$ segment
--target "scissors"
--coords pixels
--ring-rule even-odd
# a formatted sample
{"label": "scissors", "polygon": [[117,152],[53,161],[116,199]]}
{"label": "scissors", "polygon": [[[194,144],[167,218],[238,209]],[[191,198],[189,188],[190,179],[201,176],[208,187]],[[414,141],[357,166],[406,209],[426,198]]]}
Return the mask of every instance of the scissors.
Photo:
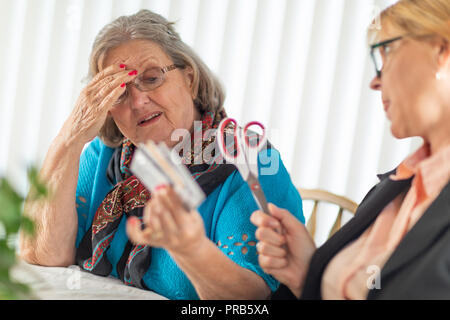
{"label": "scissors", "polygon": [[[267,201],[258,179],[258,153],[265,145],[267,141],[265,132],[265,128],[260,122],[254,121],[247,123],[244,128],[238,126],[236,120],[232,118],[225,118],[220,122],[216,134],[218,145],[224,159],[228,162],[235,165],[243,178],[247,183],[258,206],[263,212],[270,214],[268,207]],[[234,139],[234,152],[231,154],[227,148],[225,132],[229,130],[227,127],[230,123],[234,123],[234,128],[232,128]],[[249,128],[253,126],[259,126],[262,130],[262,136],[258,136],[258,140],[256,144],[252,143],[250,137],[248,136]]]}

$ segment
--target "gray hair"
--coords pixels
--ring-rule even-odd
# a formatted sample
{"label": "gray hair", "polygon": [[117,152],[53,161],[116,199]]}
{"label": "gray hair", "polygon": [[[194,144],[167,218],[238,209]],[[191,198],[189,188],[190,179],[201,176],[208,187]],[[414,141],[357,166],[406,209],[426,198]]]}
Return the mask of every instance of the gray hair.
{"label": "gray hair", "polygon": [[[99,71],[99,61],[100,66],[108,51],[119,46],[128,41],[136,39],[142,39],[151,41],[159,45],[164,52],[171,58],[174,64],[191,67],[193,71],[193,87],[194,105],[200,113],[211,111],[215,112],[221,109],[225,98],[225,94],[221,84],[217,78],[199,57],[188,45],[183,42],[178,34],[173,27],[174,23],[169,21],[160,15],[147,10],[141,10],[135,14],[128,16],[122,16],[105,26],[99,33],[94,42],[90,58],[89,74],[88,78],[92,79]],[[109,115],[99,133],[99,136],[105,144],[111,147],[118,147],[122,142],[124,137],[112,119]]]}

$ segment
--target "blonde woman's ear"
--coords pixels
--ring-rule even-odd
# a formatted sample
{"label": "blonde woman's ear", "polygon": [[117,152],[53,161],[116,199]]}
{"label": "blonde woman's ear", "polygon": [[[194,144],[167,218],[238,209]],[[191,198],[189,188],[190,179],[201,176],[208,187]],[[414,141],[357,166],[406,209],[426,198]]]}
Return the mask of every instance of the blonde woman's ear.
{"label": "blonde woman's ear", "polygon": [[450,64],[450,45],[448,40],[444,38],[440,40],[439,45],[439,67],[449,66]]}

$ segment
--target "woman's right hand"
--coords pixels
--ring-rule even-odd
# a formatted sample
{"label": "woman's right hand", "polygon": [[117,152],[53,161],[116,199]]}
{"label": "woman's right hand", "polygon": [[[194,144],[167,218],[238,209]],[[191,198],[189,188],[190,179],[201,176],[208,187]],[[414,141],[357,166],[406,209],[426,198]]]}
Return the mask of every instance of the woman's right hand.
{"label": "woman's right hand", "polygon": [[[284,284],[299,298],[301,294],[304,282],[309,266],[310,261],[316,249],[314,241],[303,224],[294,216],[288,211],[277,207],[273,204],[269,204],[270,215],[260,211],[255,211],[250,218],[251,222],[258,227],[255,234],[256,237],[259,241],[257,245],[259,263],[265,272],[272,275],[279,281]],[[281,234],[275,230],[282,230]]]}
{"label": "woman's right hand", "polygon": [[118,99],[126,90],[126,84],[134,79],[137,75],[136,71],[127,70],[124,64],[115,64],[106,68],[97,74],[81,92],[76,102],[74,109],[64,125],[64,129],[67,134],[69,139],[75,139],[83,145],[92,140],[97,136],[107,117],[109,110],[114,107],[114,104]]}

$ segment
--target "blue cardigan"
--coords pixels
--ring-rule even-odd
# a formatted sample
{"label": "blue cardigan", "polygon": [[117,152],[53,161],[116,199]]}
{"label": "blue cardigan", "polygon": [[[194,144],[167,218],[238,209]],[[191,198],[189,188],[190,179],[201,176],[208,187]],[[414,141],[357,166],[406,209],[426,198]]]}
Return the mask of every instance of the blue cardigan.
{"label": "blue cardigan", "polygon": [[[251,214],[258,209],[247,184],[236,170],[208,196],[197,210],[203,218],[207,237],[216,244],[223,253],[237,264],[254,272],[263,278],[273,292],[277,290],[279,283],[272,276],[265,274],[259,265],[255,246],[256,242],[255,233],[256,228],[250,221]],[[80,159],[79,174],[76,195],[76,202],[78,217],[78,229],[76,241],[77,248],[85,234],[90,228],[97,209],[108,192],[114,187],[107,179],[106,170],[114,150],[104,145],[100,139],[96,137],[83,152]],[[292,183],[289,175],[285,168],[277,151],[272,149],[259,153],[259,179],[268,201],[288,210],[294,214],[303,223],[302,201],[298,192]],[[159,248],[152,248],[151,255],[151,264],[143,279],[148,288],[170,299],[199,299],[192,284],[165,249]],[[124,215],[116,233],[106,254],[113,267],[111,276],[118,277],[116,266],[120,259],[128,239],[125,230],[126,216]]]}

